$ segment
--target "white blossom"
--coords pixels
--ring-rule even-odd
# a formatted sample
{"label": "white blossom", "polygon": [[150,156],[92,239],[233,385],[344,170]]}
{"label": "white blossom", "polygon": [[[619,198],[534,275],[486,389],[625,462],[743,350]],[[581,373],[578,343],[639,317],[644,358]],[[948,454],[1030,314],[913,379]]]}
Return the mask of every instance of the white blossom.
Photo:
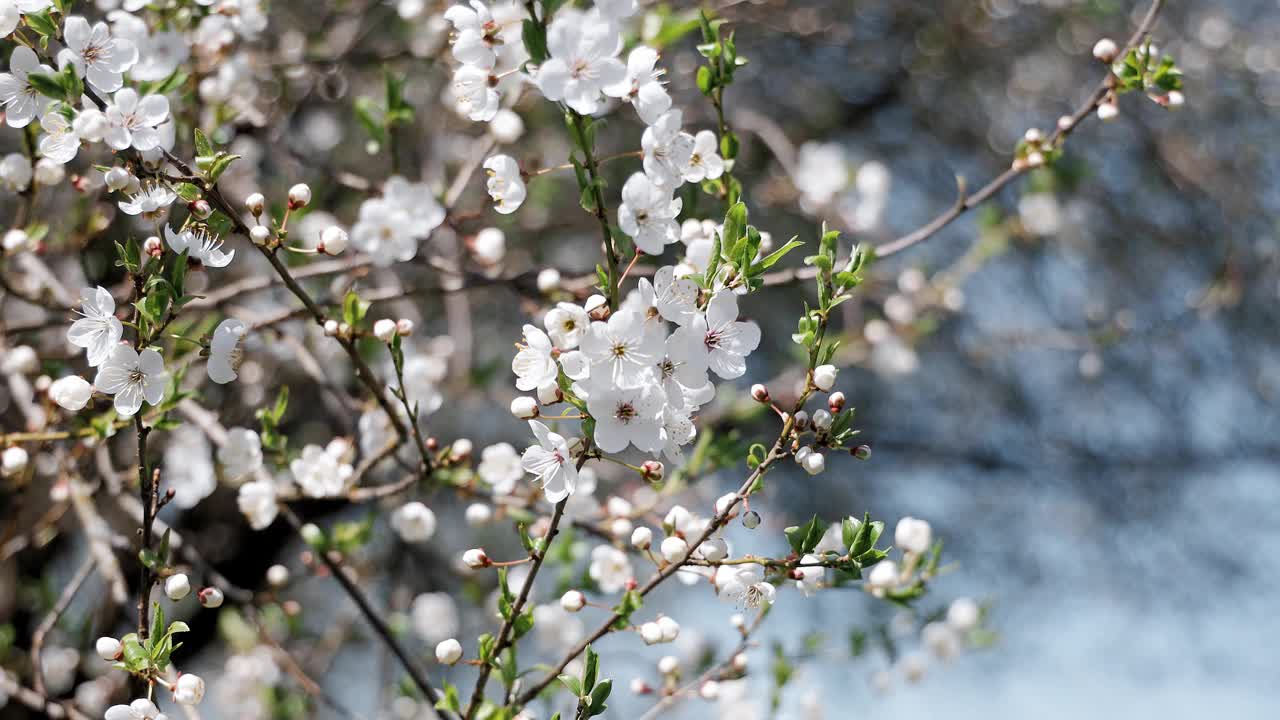
{"label": "white blossom", "polygon": [[351,465],[343,461],[343,457],[348,449],[345,443],[334,441],[324,448],[314,444],[310,444],[304,447],[301,456],[290,462],[290,469],[294,480],[307,496],[320,498],[338,496],[345,491],[354,471]]}
{"label": "white blossom", "polygon": [[552,20],[547,33],[547,47],[551,57],[539,67],[534,80],[548,100],[563,102],[578,113],[589,115],[597,111],[604,88],[622,82],[626,75],[626,67],[616,57],[621,48],[621,38],[614,24],[602,20],[596,13],[563,10]]}
{"label": "white blossom", "polygon": [[235,250],[224,252],[223,243],[216,234],[203,227],[189,227],[176,232],[166,224],[164,231],[166,242],[175,253],[187,252],[189,260],[206,267],[219,268],[226,267],[234,258]]}
{"label": "white blossom", "polygon": [[86,406],[92,395],[93,389],[89,382],[78,376],[73,375],[65,377],[53,382],[49,390],[49,395],[60,407],[71,412],[78,412]]}
{"label": "white blossom", "polygon": [[278,515],[277,492],[275,483],[269,480],[256,480],[241,485],[238,492],[237,501],[238,508],[248,521],[253,529],[258,530],[264,529],[271,525]]}
{"label": "white blossom", "polygon": [[628,555],[623,551],[609,545],[599,545],[592,550],[590,563],[588,569],[588,576],[595,581],[601,591],[608,594],[614,593],[623,589],[632,577],[633,571]]}
{"label": "white blossom", "polygon": [[569,350],[577,347],[590,325],[590,319],[584,308],[572,303],[561,302],[547,312],[544,318],[544,326],[555,347],[561,350]]}
{"label": "white blossom", "polygon": [[495,494],[504,495],[510,494],[515,488],[516,483],[525,475],[521,457],[509,443],[501,442],[484,448],[481,454],[481,461],[477,467],[477,472],[482,480],[491,486]]}
{"label": "white blossom", "polygon": [[681,199],[673,197],[671,187],[657,184],[645,173],[635,173],[625,183],[622,190],[622,203],[618,210],[618,223],[623,232],[633,239],[637,248],[647,254],[660,255],[665,245],[677,242],[680,236],[679,224],[676,220],[682,206]]}
{"label": "white blossom", "polygon": [[227,431],[226,440],[217,452],[217,460],[223,467],[224,477],[230,482],[235,483],[262,468],[262,447],[259,435],[253,430],[241,427],[234,427]]}
{"label": "white blossom", "polygon": [[67,338],[72,344],[87,349],[87,361],[92,368],[103,363],[117,347],[123,335],[123,325],[115,316],[115,301],[109,291],[101,287],[85,288],[81,291],[81,306],[79,312],[82,317],[74,322],[67,331]]}
{"label": "white blossom", "polygon": [[508,155],[497,155],[487,159],[483,166],[488,173],[487,190],[494,202],[497,213],[508,214],[515,212],[525,200],[527,191],[518,163]]}
{"label": "white blossom", "polygon": [[94,384],[97,389],[114,397],[114,407],[121,417],[131,417],[138,412],[144,400],[151,405],[158,405],[163,398],[169,379],[162,356],[153,348],[146,348],[140,353],[127,345],[117,345],[99,368]]}
{"label": "white blossom", "polygon": [[559,502],[575,492],[578,478],[578,473],[565,438],[549,429],[545,424],[531,419],[529,425],[538,443],[526,449],[522,456],[522,466],[527,472],[536,475],[549,501],[554,503]]}
{"label": "white blossom", "polygon": [[708,368],[724,379],[734,379],[746,373],[745,357],[758,347],[760,340],[760,329],[755,323],[737,321],[737,297],[731,290],[722,289],[712,297],[704,314],[696,315],[688,325],[677,329],[672,336],[672,342],[668,344],[668,356],[674,360]]}
{"label": "white blossom", "polygon": [[403,541],[407,543],[421,543],[430,540],[435,534],[437,523],[436,517],[433,511],[423,503],[416,501],[412,501],[401,506],[393,512],[390,521],[392,527]]}
{"label": "white blossom", "polygon": [[210,342],[210,353],[206,367],[208,376],[216,383],[225,384],[235,380],[238,376],[236,371],[241,360],[240,344],[248,328],[243,322],[237,319],[225,319],[216,327]]}
{"label": "white blossom", "polygon": [[68,62],[75,66],[77,74],[86,79],[96,90],[107,93],[114,92],[123,86],[122,75],[136,64],[138,57],[138,48],[129,39],[112,37],[106,22],[99,22],[91,27],[85,17],[71,16],[66,19],[64,26],[64,38],[66,46],[58,55],[58,61],[61,68]]}
{"label": "white blossom", "polygon": [[[15,46],[10,56],[8,72],[0,74],[0,104],[4,109],[5,121],[10,127],[19,128],[25,127],[35,118],[44,112],[50,101],[30,84],[28,77],[30,73],[40,73],[53,74],[53,68],[40,63],[37,54],[30,48],[20,44]],[[0,13],[0,26],[4,26],[4,16]],[[0,32],[0,36],[6,35],[6,32]],[[0,0],[1,7],[5,0]]]}
{"label": "white blossom", "polygon": [[[672,100],[660,79],[666,71],[655,68],[658,58],[658,52],[652,48],[642,45],[636,47],[629,53],[626,65],[626,74],[620,82],[606,86],[603,90],[605,94],[632,103],[644,124],[652,125],[671,108]],[[621,0],[630,3],[634,12],[635,0]]]}

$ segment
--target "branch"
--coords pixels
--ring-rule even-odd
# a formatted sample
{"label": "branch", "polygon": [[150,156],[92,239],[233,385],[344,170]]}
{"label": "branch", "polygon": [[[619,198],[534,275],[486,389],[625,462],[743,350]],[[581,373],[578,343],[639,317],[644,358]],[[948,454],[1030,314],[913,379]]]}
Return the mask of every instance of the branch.
{"label": "branch", "polygon": [[32,636],[32,646],[30,652],[32,666],[33,684],[35,692],[43,696],[47,694],[44,680],[41,656],[45,638],[68,608],[76,595],[93,571],[96,563],[91,553],[83,563],[70,582],[64,589],[56,604],[44,618]]}

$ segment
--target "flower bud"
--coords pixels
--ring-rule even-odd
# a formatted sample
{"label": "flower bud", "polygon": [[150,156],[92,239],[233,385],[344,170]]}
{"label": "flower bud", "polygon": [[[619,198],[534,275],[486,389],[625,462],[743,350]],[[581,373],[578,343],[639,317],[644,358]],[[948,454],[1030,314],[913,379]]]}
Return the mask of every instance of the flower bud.
{"label": "flower bud", "polygon": [[212,208],[208,201],[202,198],[188,203],[188,210],[197,218],[203,220],[208,218],[212,213]]}
{"label": "flower bud", "polygon": [[474,449],[474,444],[469,438],[458,438],[450,447],[450,459],[455,462],[460,462],[464,461],[470,457]]}
{"label": "flower bud", "polygon": [[149,236],[144,241],[142,251],[147,255],[154,258],[162,257],[164,250],[164,245],[158,236]]}
{"label": "flower bud", "polygon": [[745,653],[740,652],[735,654],[731,660],[731,667],[738,672],[743,672],[746,670],[748,663],[748,659]]}
{"label": "flower bud", "polygon": [[719,698],[720,692],[720,686],[718,682],[714,680],[707,680],[699,687],[698,692],[699,696],[704,700],[713,701]]}
{"label": "flower bud", "polygon": [[486,524],[492,519],[492,510],[487,504],[478,502],[468,505],[465,511],[465,519],[468,525],[475,527]]}
{"label": "flower bud", "polygon": [[403,336],[409,336],[413,333],[415,326],[414,322],[407,318],[401,318],[396,321],[396,334]]}
{"label": "flower bud", "polygon": [[1056,124],[1060,131],[1067,131],[1073,126],[1074,122],[1073,118],[1068,115],[1060,116]]}
{"label": "flower bud", "polygon": [[610,524],[610,534],[617,538],[624,538],[630,535],[633,530],[633,522],[628,518],[620,517],[613,520]]}
{"label": "flower bud", "polygon": [[664,675],[672,675],[678,673],[680,669],[680,664],[677,657],[668,655],[660,659],[657,666],[660,673]]}
{"label": "flower bud", "polygon": [[546,405],[556,404],[564,399],[562,391],[557,382],[549,382],[539,386],[536,390],[539,402]]}
{"label": "flower bud", "polygon": [[489,131],[499,143],[508,144],[516,142],[524,132],[524,123],[520,116],[512,110],[504,108],[497,111],[493,118],[489,123]]}
{"label": "flower bud", "polygon": [[895,528],[894,544],[905,551],[919,554],[927,551],[932,543],[932,532],[930,524],[926,521],[910,517],[902,517]]}
{"label": "flower bud", "polygon": [[1114,61],[1119,51],[1117,44],[1112,40],[1108,38],[1101,38],[1094,46],[1092,52],[1093,56],[1098,60],[1105,63],[1110,63]]}
{"label": "flower bud", "polygon": [[838,392],[831,393],[828,398],[828,405],[829,411],[833,414],[837,414],[844,409],[846,402],[846,398],[843,392],[837,391]]}
{"label": "flower bud", "polygon": [[290,209],[299,209],[307,206],[311,202],[312,194],[310,187],[306,184],[300,183],[291,187],[288,193],[288,201]]}
{"label": "flower bud", "polygon": [[1040,130],[1035,128],[1030,128],[1024,132],[1024,141],[1030,144],[1038,144],[1043,140],[1043,136]]}
{"label": "flower bud", "polygon": [[271,232],[268,227],[261,225],[257,225],[250,229],[250,240],[256,244],[261,245],[266,244],[271,237]]}
{"label": "flower bud", "polygon": [[11,253],[15,253],[29,248],[31,244],[29,235],[23,229],[15,228],[6,232],[3,237],[2,246],[4,252]]}
{"label": "flower bud", "polygon": [[659,481],[663,479],[664,475],[664,467],[661,462],[654,460],[647,460],[642,465],[642,469],[641,476],[647,481]]}
{"label": "flower bud", "polygon": [[491,561],[483,549],[479,548],[473,548],[464,552],[463,557],[463,561],[466,566],[473,569],[477,569],[487,567],[491,565]]}
{"label": "flower bud", "polygon": [[373,332],[376,338],[385,343],[389,343],[396,336],[396,321],[384,318],[375,322],[373,328]]}
{"label": "flower bud", "polygon": [[832,424],[832,417],[829,411],[821,409],[815,411],[812,417],[812,421],[815,428],[819,430],[828,430]]}
{"label": "flower bud", "polygon": [[122,190],[129,184],[130,174],[124,167],[116,166],[111,168],[104,173],[104,182],[107,188],[113,192]]}
{"label": "flower bud", "polygon": [[804,431],[808,426],[810,417],[806,411],[801,410],[795,413],[793,426],[796,431]]}
{"label": "flower bud", "polygon": [[592,320],[602,321],[607,319],[610,313],[607,298],[600,294],[593,294],[584,302],[584,309]]}
{"label": "flower bud", "polygon": [[1108,100],[1099,105],[1097,109],[1097,117],[1103,121],[1110,121],[1116,118],[1119,112],[1117,104],[1112,100]]}
{"label": "flower bud", "polygon": [[323,328],[324,334],[331,337],[338,334],[339,324],[336,320],[331,319],[325,321]]}
{"label": "flower bud", "polygon": [[759,526],[761,519],[759,513],[753,510],[749,510],[743,515],[742,522],[745,527],[749,529],[754,529]]}
{"label": "flower bud", "polygon": [[1166,96],[1165,106],[1172,110],[1180,109],[1185,103],[1185,97],[1183,93],[1176,90],[1174,90],[1169,92]]}
{"label": "flower bud", "polygon": [[563,594],[560,600],[560,604],[563,610],[570,613],[575,613],[581,610],[586,604],[586,597],[581,591],[575,590],[569,590]]}
{"label": "flower bud", "polygon": [[741,630],[745,628],[746,624],[746,619],[744,615],[740,613],[736,613],[731,616],[730,621],[731,623],[736,629]]}
{"label": "flower bud", "polygon": [[947,623],[957,631],[964,632],[977,627],[981,613],[979,606],[973,599],[962,597],[954,600],[949,607],[946,616]]}
{"label": "flower bud", "polygon": [[670,617],[665,615],[658,618],[656,622],[660,629],[662,634],[662,642],[667,643],[674,642],[678,637],[680,631],[680,627],[677,621]]}
{"label": "flower bud", "polygon": [[537,401],[533,398],[525,396],[521,396],[511,400],[510,408],[512,415],[519,419],[531,419],[537,417],[539,413],[539,409]]}
{"label": "flower bud", "polygon": [[651,545],[653,537],[652,529],[644,526],[634,528],[631,537],[631,544],[636,548],[640,550],[648,549]]}
{"label": "flower bud", "polygon": [[120,658],[122,653],[122,644],[117,638],[103,636],[97,639],[95,645],[95,649],[98,655],[105,661],[111,662]]}
{"label": "flower bud", "polygon": [[505,235],[501,229],[491,227],[483,229],[476,234],[471,242],[471,249],[479,261],[484,264],[491,265],[499,263],[506,254]]}
{"label": "flower bud", "polygon": [[197,705],[203,700],[206,690],[205,681],[197,675],[185,673],[180,675],[173,687],[173,698],[175,702],[184,705]]}
{"label": "flower bud", "polygon": [[873,567],[867,576],[867,584],[874,589],[886,589],[891,588],[897,584],[898,580],[898,569],[897,564],[893,561],[885,559],[879,562]]}
{"label": "flower bud", "polygon": [[794,451],[794,459],[797,464],[802,466],[807,458],[813,451],[812,447],[806,445],[799,448]]}
{"label": "flower bud", "polygon": [[61,378],[53,382],[49,389],[49,396],[63,409],[72,412],[77,412],[84,408],[90,399],[93,391],[91,385],[81,377],[73,375]]}
{"label": "flower bud", "polygon": [[810,453],[805,459],[803,463],[803,468],[809,475],[813,476],[822,473],[825,469],[825,458],[823,454],[815,451]]}
{"label": "flower bud", "polygon": [[224,601],[224,593],[219,589],[215,587],[207,587],[200,590],[198,594],[198,600],[203,607],[210,609],[215,609],[221,606]]}
{"label": "flower bud", "polygon": [[8,477],[16,474],[24,470],[28,464],[29,460],[29,456],[27,451],[20,447],[15,446],[5,449],[0,456],[0,475]]}
{"label": "flower bud", "polygon": [[315,523],[307,523],[301,527],[299,533],[306,544],[311,547],[317,549],[323,549],[326,544],[326,538],[324,533]]}
{"label": "flower bud", "polygon": [[334,225],[326,228],[322,231],[319,244],[317,247],[317,251],[330,255],[339,255],[347,249],[349,242],[349,237],[347,232],[340,226]]}
{"label": "flower bud", "polygon": [[256,218],[260,216],[264,210],[265,206],[265,197],[260,193],[251,193],[245,200],[245,206],[252,216]]}
{"label": "flower bud", "polygon": [[269,567],[266,574],[266,578],[269,584],[273,587],[282,587],[289,582],[290,574],[288,568],[281,564],[277,564]]}
{"label": "flower bud", "polygon": [[699,545],[698,552],[705,559],[711,562],[718,562],[724,559],[728,554],[728,549],[727,542],[721,538],[715,537],[707,540]]}
{"label": "flower bud", "polygon": [[642,639],[646,645],[654,645],[662,642],[663,633],[661,627],[655,622],[646,622],[641,625],[639,631]]}
{"label": "flower bud", "polygon": [[435,651],[436,658],[439,663],[447,665],[454,665],[460,660],[463,654],[463,650],[459,641],[453,638],[449,638],[437,644]]}
{"label": "flower bud", "polygon": [[674,563],[683,559],[688,551],[688,544],[684,539],[677,536],[670,536],[663,540],[660,547],[661,555],[669,562]]}
{"label": "flower bud", "polygon": [[856,447],[853,451],[854,457],[860,460],[868,460],[871,456],[871,446],[864,444]]}
{"label": "flower bud", "polygon": [[170,600],[177,601],[183,599],[189,594],[191,589],[188,577],[182,573],[177,573],[167,578],[164,585],[164,590],[166,595]]}
{"label": "flower bud", "polygon": [[824,364],[815,368],[813,372],[813,384],[820,390],[824,392],[829,392],[834,385],[839,370],[834,365],[828,364]]}
{"label": "flower bud", "polygon": [[558,270],[551,268],[546,268],[539,272],[536,278],[536,285],[539,291],[543,293],[549,293],[559,288],[561,280],[561,276]]}
{"label": "flower bud", "polygon": [[752,398],[758,402],[763,403],[769,403],[771,399],[769,392],[766,386],[762,384],[753,384],[750,391]]}

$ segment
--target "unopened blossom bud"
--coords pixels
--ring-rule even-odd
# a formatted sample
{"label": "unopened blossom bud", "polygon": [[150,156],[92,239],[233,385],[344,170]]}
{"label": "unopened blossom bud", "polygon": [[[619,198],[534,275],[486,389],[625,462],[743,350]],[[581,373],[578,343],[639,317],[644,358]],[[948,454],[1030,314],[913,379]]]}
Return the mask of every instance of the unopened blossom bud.
{"label": "unopened blossom bud", "polygon": [[813,372],[813,384],[820,390],[827,393],[834,386],[838,372],[838,370],[834,365],[828,364],[824,364],[815,368]]}
{"label": "unopened blossom bud", "polygon": [[29,460],[29,456],[26,450],[20,447],[15,446],[5,449],[0,456],[0,473],[6,477],[15,475],[24,470],[28,464]]}
{"label": "unopened blossom bud", "polygon": [[382,342],[389,343],[396,336],[396,321],[384,318],[375,322],[373,328],[373,332],[376,338]]}
{"label": "unopened blossom bud", "polygon": [[200,590],[198,594],[198,599],[201,605],[208,609],[215,609],[221,606],[224,601],[224,593],[219,589],[215,587],[207,587]]}
{"label": "unopened blossom bud", "polygon": [[630,685],[630,689],[633,694],[640,695],[651,694],[653,690],[644,679],[637,677],[631,680]]}
{"label": "unopened blossom bud", "polygon": [[734,628],[741,630],[746,626],[746,617],[740,613],[736,613],[731,616],[730,621]]}
{"label": "unopened blossom bud", "polygon": [[586,604],[586,597],[581,591],[575,590],[569,590],[562,595],[560,599],[560,604],[563,610],[570,613],[575,613],[581,610]]}
{"label": "unopened blossom bud", "polygon": [[662,642],[662,628],[655,622],[646,622],[641,625],[639,629],[640,636],[646,645],[654,645]]}
{"label": "unopened blossom bud", "polygon": [[602,321],[608,318],[609,312],[608,300],[602,294],[592,294],[584,303],[584,309],[592,320],[598,320]]}
{"label": "unopened blossom bud", "polygon": [[1043,166],[1045,162],[1045,159],[1042,153],[1037,150],[1027,154],[1026,161],[1028,165],[1033,168]]}
{"label": "unopened blossom bud", "polygon": [[795,413],[793,425],[795,430],[800,431],[807,429],[810,417],[806,411],[801,410]]}
{"label": "unopened blossom bud", "polygon": [[627,537],[632,533],[634,525],[629,518],[621,517],[613,520],[610,524],[610,534],[617,538],[623,538]]}
{"label": "unopened blossom bud", "polygon": [[910,517],[902,517],[895,528],[894,545],[908,552],[923,553],[927,551],[932,543],[932,532],[930,524],[926,521]]}
{"label": "unopened blossom bud", "polygon": [[164,590],[166,595],[170,600],[177,601],[183,599],[190,593],[191,588],[188,576],[182,573],[178,573],[167,578],[164,585]]}
{"label": "unopened blossom bud", "polygon": [[1073,126],[1074,122],[1073,118],[1068,115],[1060,116],[1056,124],[1059,130],[1063,131],[1067,131]]}
{"label": "unopened blossom bud", "polygon": [[748,665],[748,659],[746,653],[736,653],[731,660],[731,667],[738,672],[744,672]]}
{"label": "unopened blossom bud", "polygon": [[252,242],[259,245],[263,245],[267,243],[271,236],[271,232],[268,227],[261,225],[257,225],[250,229],[250,238]]}
{"label": "unopened blossom bud", "polygon": [[1097,115],[1100,120],[1105,121],[1109,121],[1114,119],[1119,115],[1118,105],[1113,101],[1106,101],[1099,105],[1097,109]]}
{"label": "unopened blossom bud", "polygon": [[159,237],[153,235],[148,237],[144,240],[142,249],[145,254],[151,257],[157,258],[163,255],[164,249],[164,245]]}
{"label": "unopened blossom bud", "polygon": [[279,588],[284,586],[289,582],[290,574],[288,568],[280,564],[276,564],[268,568],[266,575],[266,579],[271,586]]}
{"label": "unopened blossom bud", "polygon": [[819,430],[826,430],[830,428],[832,423],[832,418],[831,413],[826,410],[820,409],[813,412],[812,420],[814,427]]}
{"label": "unopened blossom bud", "polygon": [[396,321],[396,334],[403,336],[409,336],[413,333],[415,326],[414,322],[410,319],[406,318],[401,318]]}
{"label": "unopened blossom bud", "polygon": [[499,263],[504,258],[506,248],[504,231],[491,227],[480,230],[471,241],[471,248],[476,257],[481,263],[491,265]]}
{"label": "unopened blossom bud", "polygon": [[813,451],[812,447],[808,446],[802,446],[794,451],[794,459],[797,464],[803,466],[804,462]]}
{"label": "unopened blossom bud", "polygon": [[1108,38],[1101,38],[1094,46],[1092,52],[1094,57],[1098,60],[1105,63],[1110,63],[1114,61],[1119,51],[1116,42]]}
{"label": "unopened blossom bud", "polygon": [[349,237],[347,232],[340,226],[334,225],[326,228],[322,231],[319,244],[317,247],[317,251],[330,255],[338,255],[345,251],[349,244]]}
{"label": "unopened blossom bud", "polygon": [[761,519],[759,513],[753,510],[750,510],[743,515],[742,521],[743,525],[749,529],[754,529],[759,526]]}
{"label": "unopened blossom bud", "polygon": [[1185,103],[1185,97],[1183,93],[1176,90],[1174,90],[1169,92],[1166,96],[1165,106],[1172,110],[1180,109]]}
{"label": "unopened blossom bud", "polygon": [[40,375],[35,379],[34,386],[35,390],[40,393],[46,393],[52,384],[52,379],[46,375]]}
{"label": "unopened blossom bud", "polygon": [[185,673],[180,675],[173,687],[173,697],[175,702],[184,705],[197,705],[203,700],[206,690],[206,683],[199,675]]}
{"label": "unopened blossom bud", "polygon": [[265,206],[265,197],[260,193],[251,193],[245,200],[245,206],[249,213],[256,218],[260,216],[264,210]]}
{"label": "unopened blossom bud", "polygon": [[662,557],[668,561],[673,563],[682,560],[688,552],[688,544],[684,539],[677,536],[671,536],[664,539],[661,544],[660,549]]}
{"label": "unopened blossom bud", "polygon": [[463,557],[463,561],[466,566],[473,569],[488,567],[492,562],[483,549],[479,548],[473,548],[464,552]]}
{"label": "unopened blossom bud", "polygon": [[312,196],[312,192],[309,186],[303,183],[299,183],[291,187],[288,193],[288,201],[290,209],[299,209],[305,207],[311,202]]}
{"label": "unopened blossom bud", "polygon": [[92,387],[89,382],[78,376],[73,375],[58,379],[52,383],[49,389],[49,396],[63,409],[72,412],[77,412],[84,408],[92,396]]}
{"label": "unopened blossom bud", "polygon": [[28,248],[31,244],[29,235],[22,229],[16,228],[8,231],[4,234],[2,243],[3,251],[9,253],[15,253]]}
{"label": "unopened blossom bud", "polygon": [[315,523],[307,523],[301,527],[299,533],[306,544],[312,548],[323,549],[326,543],[326,538],[324,533]]}
{"label": "unopened blossom bud", "polygon": [[459,438],[450,446],[450,458],[456,462],[461,462],[470,457],[474,449],[474,444],[470,439],[464,438]]}
{"label": "unopened blossom bud", "polygon": [[1030,128],[1024,132],[1024,141],[1031,144],[1035,144],[1041,142],[1043,136],[1040,130],[1035,128]]}
{"label": "unopened blossom bud", "polygon": [[331,337],[337,335],[339,330],[339,323],[335,320],[330,319],[325,321],[323,328],[325,335]]}
{"label": "unopened blossom bud", "polygon": [[510,408],[512,415],[519,419],[531,419],[537,417],[539,413],[539,409],[537,401],[533,398],[525,396],[521,396],[511,400]]}
{"label": "unopened blossom bud", "polygon": [[770,394],[766,386],[762,384],[754,384],[751,388],[751,395],[754,400],[761,403],[769,403],[771,400]]}
{"label": "unopened blossom bud", "polygon": [[739,497],[736,492],[731,492],[723,495],[717,499],[714,505],[715,515],[722,515],[726,513]]}
{"label": "unopened blossom bud", "polygon": [[537,390],[538,401],[543,404],[550,405],[555,404],[563,400],[563,392],[557,382],[549,382],[538,387]]}
{"label": "unopened blossom bud", "polygon": [[437,644],[435,651],[435,655],[438,662],[447,665],[454,665],[460,660],[463,654],[463,650],[459,641],[453,638],[449,638]]}
{"label": "unopened blossom bud", "polygon": [[653,537],[652,529],[644,526],[634,528],[631,537],[631,543],[633,547],[642,550],[648,549],[651,545]]}
{"label": "unopened blossom bud", "polygon": [[104,182],[109,191],[115,192],[122,190],[129,184],[130,174],[124,167],[116,166],[108,170],[104,174]]}
{"label": "unopened blossom bud", "polygon": [[672,618],[664,615],[658,618],[656,622],[662,633],[662,642],[667,643],[673,642],[679,637],[680,627],[679,623]]}
{"label": "unopened blossom bud", "polygon": [[559,288],[561,280],[561,276],[558,270],[551,268],[546,268],[539,272],[536,279],[536,285],[539,291],[543,293],[549,293]]}
{"label": "unopened blossom bud", "polygon": [[97,639],[95,645],[95,649],[98,655],[104,660],[109,662],[114,661],[120,658],[122,653],[122,644],[117,638],[103,636]]}
{"label": "unopened blossom bud", "polygon": [[852,453],[854,457],[860,460],[868,460],[871,456],[871,446],[864,444],[853,449]]}
{"label": "unopened blossom bud", "polygon": [[486,524],[492,519],[492,510],[487,504],[478,502],[468,505],[465,511],[465,519],[468,525],[475,527]]}
{"label": "unopened blossom bud", "polygon": [[207,219],[212,213],[212,208],[208,201],[202,198],[188,203],[188,210],[196,217],[202,220]]}
{"label": "unopened blossom bud", "polygon": [[867,575],[867,584],[874,589],[887,589],[896,585],[898,581],[898,567],[896,563],[890,560],[882,560],[875,565]]}
{"label": "unopened blossom bud", "polygon": [[717,562],[724,559],[728,554],[728,549],[727,542],[721,538],[715,537],[707,540],[699,545],[698,552],[705,559],[712,562]]}
{"label": "unopened blossom bud", "polygon": [[815,451],[809,454],[804,460],[803,467],[806,472],[811,475],[817,475],[821,473],[825,470],[825,458],[823,454]]}
{"label": "unopened blossom bud", "polygon": [[677,657],[668,655],[660,659],[657,666],[660,673],[664,675],[671,675],[679,672],[680,668],[680,664]]}
{"label": "unopened blossom bud", "polygon": [[843,392],[837,391],[838,392],[831,393],[828,398],[828,405],[829,411],[833,414],[837,414],[844,409],[846,402],[846,398]]}
{"label": "unopened blossom bud", "polygon": [[504,144],[510,144],[516,142],[524,132],[524,123],[520,116],[512,110],[504,108],[497,111],[497,112],[489,123],[489,131],[498,142]]}
{"label": "unopened blossom bud", "polygon": [[720,683],[714,680],[707,680],[699,687],[698,692],[699,696],[704,700],[713,701],[719,698],[720,692]]}
{"label": "unopened blossom bud", "polygon": [[949,625],[956,630],[962,632],[971,630],[977,626],[979,621],[981,612],[977,603],[970,598],[962,597],[953,601],[947,611],[946,620]]}
{"label": "unopened blossom bud", "polygon": [[642,470],[641,474],[644,479],[648,481],[659,481],[663,479],[664,473],[664,467],[661,462],[654,460],[647,460],[642,465]]}

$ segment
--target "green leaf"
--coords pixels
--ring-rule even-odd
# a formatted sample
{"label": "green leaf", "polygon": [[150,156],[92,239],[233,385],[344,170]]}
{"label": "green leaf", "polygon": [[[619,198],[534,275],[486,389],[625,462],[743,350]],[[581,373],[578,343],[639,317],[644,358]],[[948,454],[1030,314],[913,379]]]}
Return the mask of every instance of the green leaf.
{"label": "green leaf", "polygon": [[815,514],[806,525],[788,527],[784,531],[793,552],[797,555],[803,555],[809,553],[820,541],[826,529],[826,524]]}
{"label": "green leaf", "polygon": [[357,119],[371,139],[380,145],[385,144],[386,140],[384,125],[378,116],[382,114],[381,109],[370,99],[366,97],[356,97],[353,106]]}
{"label": "green leaf", "polygon": [[705,95],[710,95],[714,89],[714,78],[713,73],[710,67],[704,65],[699,67],[696,73],[696,83],[699,90]]}
{"label": "green leaf", "polygon": [[595,686],[598,673],[599,660],[599,656],[589,644],[586,649],[586,659],[583,678],[583,686],[589,693]]}
{"label": "green leaf", "polygon": [[57,37],[58,33],[58,23],[52,18],[49,9],[38,13],[26,13],[23,15],[28,25],[43,37]]}
{"label": "green leaf", "polygon": [[42,95],[58,100],[67,100],[67,92],[62,83],[59,75],[48,73],[34,73],[27,74],[27,81],[30,86]]}
{"label": "green leaf", "polygon": [[590,695],[590,705],[588,711],[588,716],[594,716],[602,714],[607,708],[605,702],[611,693],[612,683],[611,679],[605,679],[595,686]]}
{"label": "green leaf", "polygon": [[157,603],[153,603],[153,615],[148,642],[153,644],[159,641],[164,636],[165,624],[165,618],[162,607]]}
{"label": "green leaf", "polygon": [[794,237],[781,247],[760,260],[751,270],[762,272],[772,267],[792,250],[805,244]]}
{"label": "green leaf", "polygon": [[[524,45],[530,56],[530,61],[534,64],[542,64],[548,57],[548,52],[545,28],[540,24],[530,19],[525,19],[522,26],[522,37]],[[544,9],[544,14],[549,15],[551,11]]]}
{"label": "green leaf", "polygon": [[583,696],[581,680],[577,677],[566,673],[557,676],[561,683],[564,684],[575,697]]}
{"label": "green leaf", "polygon": [[212,156],[215,152],[213,145],[203,131],[199,128],[195,128],[194,133],[194,143],[197,156]]}
{"label": "green leaf", "polygon": [[242,156],[221,152],[216,155],[206,171],[206,177],[209,183],[216,183],[220,177],[230,166],[233,162]]}

